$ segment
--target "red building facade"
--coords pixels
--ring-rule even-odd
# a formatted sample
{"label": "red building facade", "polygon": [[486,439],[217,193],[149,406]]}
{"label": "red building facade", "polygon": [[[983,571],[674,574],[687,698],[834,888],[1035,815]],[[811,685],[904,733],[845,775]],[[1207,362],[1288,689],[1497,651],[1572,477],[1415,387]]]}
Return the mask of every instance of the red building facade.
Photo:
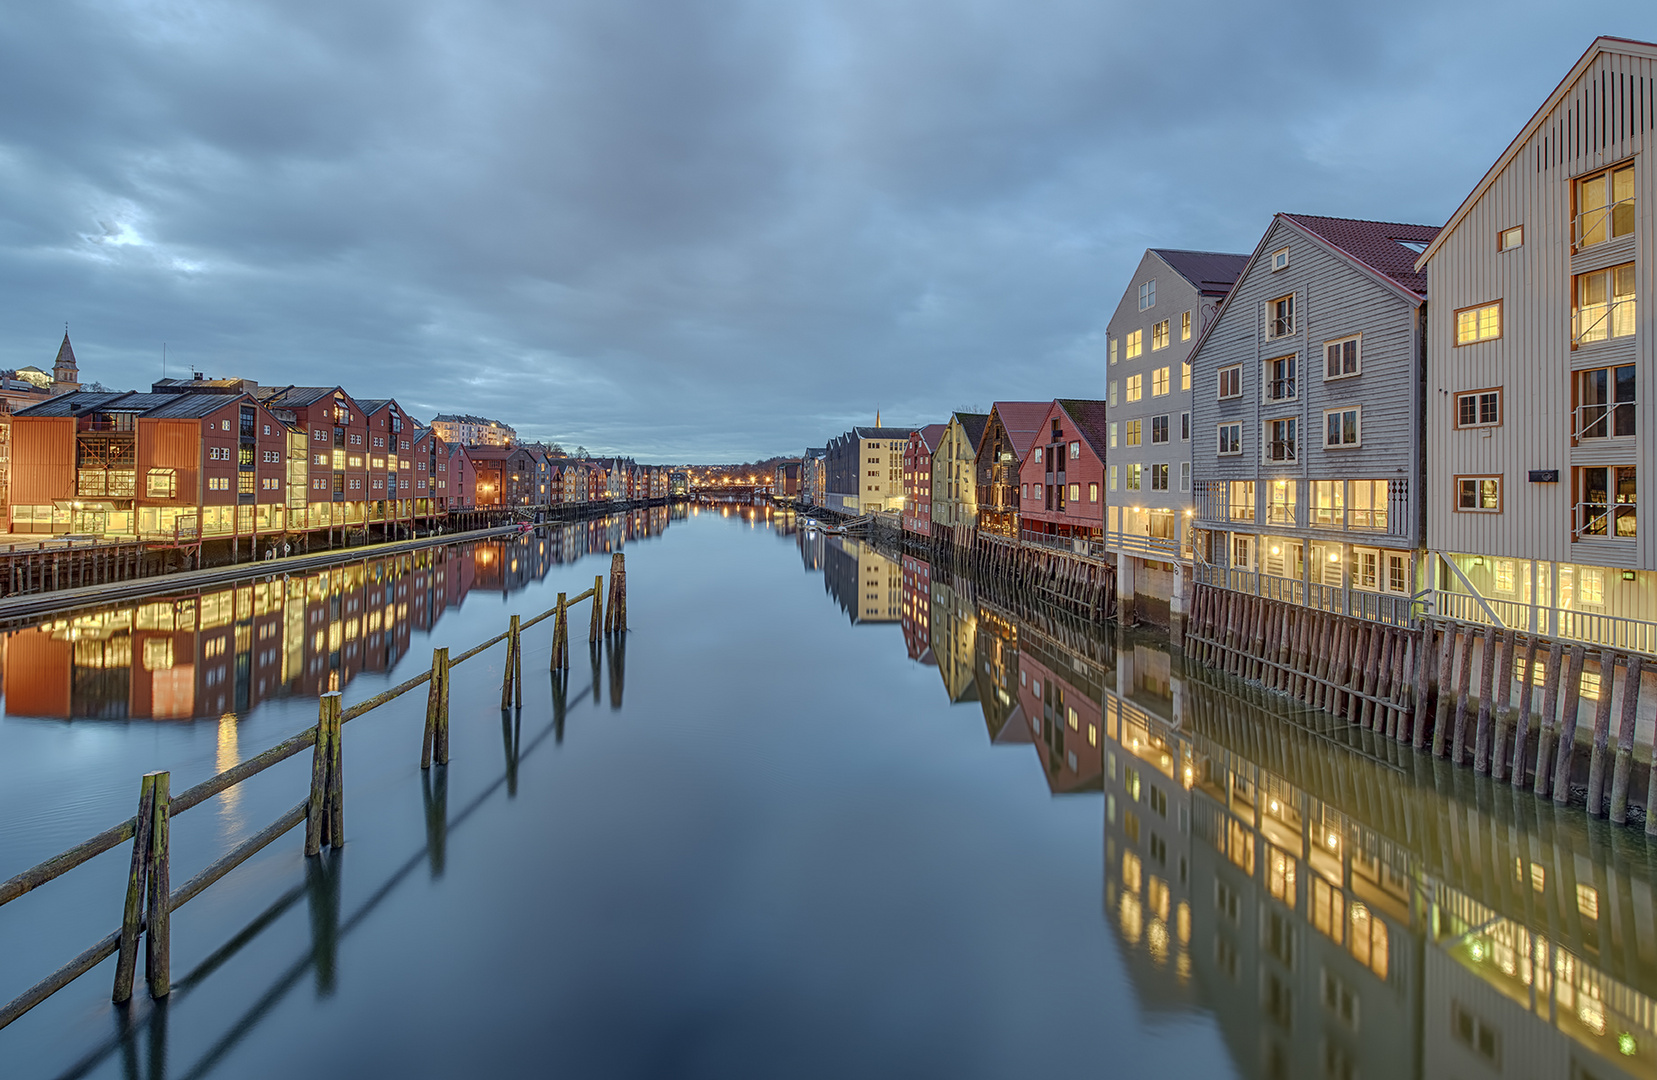
{"label": "red building facade", "polygon": [[1052,402],[1037,431],[1036,439],[1025,454],[1019,474],[1020,539],[1055,543],[1079,539],[1091,542],[1102,542],[1105,519],[1105,493],[1108,432],[1105,401],[1063,399]]}

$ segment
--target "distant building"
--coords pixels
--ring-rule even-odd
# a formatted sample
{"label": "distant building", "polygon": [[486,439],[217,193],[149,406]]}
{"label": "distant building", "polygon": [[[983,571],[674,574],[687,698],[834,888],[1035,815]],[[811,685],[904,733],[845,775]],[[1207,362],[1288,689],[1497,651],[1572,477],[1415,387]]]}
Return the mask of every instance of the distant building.
{"label": "distant building", "polygon": [[904,454],[904,470],[905,498],[902,510],[902,529],[918,535],[927,536],[931,534],[932,472],[934,454],[948,428],[943,424],[931,424],[911,433]]}
{"label": "distant building", "polygon": [[517,432],[511,427],[494,419],[468,414],[440,414],[432,419],[431,426],[440,438],[447,442],[471,446],[511,447],[518,443]]}
{"label": "distant building", "polygon": [[848,514],[857,515],[900,509],[903,503],[902,455],[913,427],[857,427],[830,441],[827,451],[826,505],[830,509]]}
{"label": "distant building", "polygon": [[946,537],[952,542],[959,542],[961,531],[976,528],[978,505],[974,477],[975,463],[981,440],[988,423],[988,414],[957,412],[952,415],[934,453],[932,469],[932,494],[930,504],[932,535]]}
{"label": "distant building", "polygon": [[1065,399],[1053,401],[1042,423],[1036,444],[1026,453],[1020,476],[1021,540],[1098,556],[1103,554],[1105,507],[1104,503],[1107,410],[1105,401]]}
{"label": "distant building", "polygon": [[800,501],[814,505],[823,505],[826,498],[826,473],[827,452],[826,448],[808,448],[802,460],[802,469]]}
{"label": "distant building", "polygon": [[978,526],[981,531],[1010,539],[1017,539],[1019,503],[1018,492],[1020,466],[1030,448],[1035,444],[1052,402],[997,402],[992,408],[988,423],[980,443],[974,469],[978,509]]}
{"label": "distant building", "polygon": [[775,467],[772,492],[773,497],[787,501],[794,501],[799,497],[801,489],[801,473],[802,465],[799,460],[788,460],[780,463]]}
{"label": "distant building", "polygon": [[66,331],[54,363],[51,392],[52,396],[57,396],[78,391],[80,387],[77,363]]}

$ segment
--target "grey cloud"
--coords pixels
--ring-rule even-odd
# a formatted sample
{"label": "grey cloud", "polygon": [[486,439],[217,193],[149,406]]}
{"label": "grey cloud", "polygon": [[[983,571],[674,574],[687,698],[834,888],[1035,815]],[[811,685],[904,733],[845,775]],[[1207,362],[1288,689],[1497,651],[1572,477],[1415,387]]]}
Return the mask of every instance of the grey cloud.
{"label": "grey cloud", "polygon": [[813,443],[880,408],[888,419],[933,420],[962,400],[1100,394],[1101,330],[1141,249],[1152,244],[1248,251],[1276,209],[1441,222],[1596,32],[1653,37],[1657,15],[1625,14],[1621,25],[1585,28],[1572,11],[1541,4],[1134,4],[1047,0],[805,0],[304,2],[219,4],[152,2],[21,5],[0,38],[0,364],[48,362],[61,320],[70,319],[87,377],[138,386],[159,375],[162,340],[176,362],[278,382],[344,382],[365,395],[393,394],[416,411],[459,409],[501,416],[528,432],[664,460],[752,458]]}

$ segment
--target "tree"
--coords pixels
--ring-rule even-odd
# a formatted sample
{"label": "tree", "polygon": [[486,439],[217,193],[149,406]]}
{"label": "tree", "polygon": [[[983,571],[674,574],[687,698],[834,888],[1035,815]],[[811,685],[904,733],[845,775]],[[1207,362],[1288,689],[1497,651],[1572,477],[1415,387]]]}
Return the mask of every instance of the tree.
{"label": "tree", "polygon": [[560,443],[554,441],[548,447],[548,452],[557,456],[567,456],[567,453]]}
{"label": "tree", "polygon": [[575,450],[575,456],[583,458],[588,457],[589,453],[586,447],[582,445],[578,445]]}

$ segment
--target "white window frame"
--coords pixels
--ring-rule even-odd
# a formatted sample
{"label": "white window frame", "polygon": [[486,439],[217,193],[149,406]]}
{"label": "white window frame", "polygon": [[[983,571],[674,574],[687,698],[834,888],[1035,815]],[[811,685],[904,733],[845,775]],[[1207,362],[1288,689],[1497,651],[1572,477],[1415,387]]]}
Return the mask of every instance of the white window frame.
{"label": "white window frame", "polygon": [[[1216,456],[1238,456],[1242,455],[1241,439],[1242,421],[1229,421],[1216,424]],[[1225,445],[1222,433],[1228,428],[1235,429],[1235,449],[1229,450],[1222,449]]]}
{"label": "white window frame", "polygon": [[1191,478],[1192,464],[1188,461],[1180,462],[1180,492],[1191,492]]}
{"label": "white window frame", "polygon": [[[1327,382],[1356,377],[1362,373],[1363,350],[1361,333],[1324,341],[1323,346],[1323,381]],[[1356,367],[1351,372],[1340,371],[1332,376],[1329,372],[1329,351],[1332,347],[1343,346],[1348,342],[1354,343],[1354,347]]]}
{"label": "white window frame", "polygon": [[[1499,230],[1497,234],[1497,252],[1504,252],[1516,249],[1524,245],[1524,225],[1520,224]],[[1513,243],[1508,243],[1508,238],[1517,233],[1517,241]]]}
{"label": "white window frame", "polygon": [[[1362,446],[1362,406],[1344,406],[1323,411],[1323,444],[1325,449],[1354,449]],[[1351,442],[1344,441],[1331,443],[1328,436],[1328,420],[1331,415],[1343,415],[1347,413],[1354,414],[1355,441]],[[1341,428],[1344,435],[1344,420]]]}
{"label": "white window frame", "polygon": [[1273,252],[1271,258],[1272,272],[1277,272],[1288,268],[1290,264],[1290,249],[1286,246]]}
{"label": "white window frame", "polygon": [[[1152,371],[1151,393],[1153,398],[1167,396],[1172,392],[1172,385],[1171,366],[1163,366]],[[1159,384],[1164,388],[1160,392],[1157,388]]]}
{"label": "white window frame", "polygon": [[[1301,432],[1298,425],[1300,417],[1297,415],[1268,417],[1262,420],[1262,438],[1260,450],[1262,461],[1279,463],[1298,462],[1304,441],[1300,438]],[[1277,458],[1271,457],[1271,446],[1274,441],[1271,437],[1272,424],[1290,422],[1295,423],[1295,436],[1293,442],[1293,452],[1287,456]]]}
{"label": "white window frame", "polygon": [[[1231,400],[1243,397],[1241,376],[1243,365],[1239,363],[1220,367],[1217,372],[1217,400]],[[1234,373],[1235,391],[1231,393],[1224,392],[1227,376]]]}
{"label": "white window frame", "polygon": [[1182,313],[1180,341],[1188,341],[1192,338],[1193,326],[1192,311],[1188,310]]}
{"label": "white window frame", "polygon": [[[1457,430],[1486,429],[1501,426],[1504,412],[1503,392],[1501,387],[1487,387],[1464,391],[1458,391],[1453,396],[1453,425]],[[1490,421],[1477,420],[1471,423],[1461,423],[1461,402],[1467,398],[1473,398],[1475,415],[1479,415],[1481,411],[1479,399],[1486,395],[1494,395],[1496,399],[1496,420]]]}
{"label": "white window frame", "polygon": [[1148,310],[1154,307],[1156,302],[1156,278],[1141,283],[1139,288],[1138,305],[1140,311]]}

